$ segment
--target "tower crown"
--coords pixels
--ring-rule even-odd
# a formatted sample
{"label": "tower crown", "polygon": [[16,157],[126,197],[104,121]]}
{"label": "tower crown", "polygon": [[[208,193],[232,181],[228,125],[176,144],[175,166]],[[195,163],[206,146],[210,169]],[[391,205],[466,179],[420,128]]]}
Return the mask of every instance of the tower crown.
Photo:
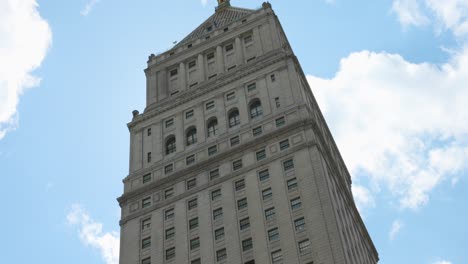
{"label": "tower crown", "polygon": [[216,11],[221,11],[223,8],[231,6],[230,5],[230,0],[218,0],[218,6],[216,7]]}

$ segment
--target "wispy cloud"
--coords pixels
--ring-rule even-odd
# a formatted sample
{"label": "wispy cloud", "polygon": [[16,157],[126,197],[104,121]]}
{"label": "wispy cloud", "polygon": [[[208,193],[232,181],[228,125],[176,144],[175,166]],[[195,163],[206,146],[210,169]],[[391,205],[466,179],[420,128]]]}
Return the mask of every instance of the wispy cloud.
{"label": "wispy cloud", "polygon": [[452,264],[452,262],[444,260],[440,261],[439,261],[432,263],[435,264]]}
{"label": "wispy cloud", "polygon": [[392,242],[396,237],[396,236],[400,231],[403,226],[403,223],[399,220],[395,220],[392,224],[389,234],[389,238]]}
{"label": "wispy cloud", "polygon": [[102,227],[103,225],[93,220],[88,213],[80,204],[74,204],[67,216],[67,221],[69,224],[77,227],[79,236],[81,240],[85,245],[90,246],[100,251],[102,257],[107,264],[119,264],[119,236],[117,232],[103,232]]}
{"label": "wispy cloud", "polygon": [[20,97],[26,89],[39,85],[40,79],[30,74],[41,65],[52,42],[52,33],[48,23],[39,15],[37,0],[4,0],[0,2],[0,24],[9,30],[0,30],[0,128],[0,140],[4,137],[8,131],[14,130],[18,125],[18,118],[17,107]]}
{"label": "wispy cloud", "polygon": [[80,14],[83,16],[88,16],[92,10],[93,10],[94,6],[100,2],[100,0],[90,0],[81,11]]}
{"label": "wispy cloud", "polygon": [[209,0],[201,0],[202,5],[207,5],[208,1]]}

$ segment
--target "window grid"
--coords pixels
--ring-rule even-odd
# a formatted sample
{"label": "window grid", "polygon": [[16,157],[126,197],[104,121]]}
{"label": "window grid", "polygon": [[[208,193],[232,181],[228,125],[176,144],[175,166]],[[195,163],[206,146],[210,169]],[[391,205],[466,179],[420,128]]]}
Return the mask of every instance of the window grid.
{"label": "window grid", "polygon": [[172,228],[166,229],[165,234],[165,239],[167,240],[171,239],[175,237],[175,229],[173,226]]}
{"label": "window grid", "polygon": [[240,137],[238,136],[234,136],[236,137],[232,137],[230,140],[231,147],[232,147],[239,144],[240,142]]}
{"label": "window grid", "polygon": [[290,203],[291,203],[291,209],[294,210],[299,209],[301,206],[301,202],[300,197],[299,197],[292,199]]}
{"label": "window grid", "polygon": [[142,220],[141,225],[141,229],[144,230],[150,229],[151,225],[151,219],[150,218]]}
{"label": "window grid", "polygon": [[172,173],[173,171],[173,164],[168,164],[170,165],[166,165],[164,169],[166,175],[167,174]]}
{"label": "window grid", "polygon": [[145,208],[150,206],[151,204],[151,197],[146,197],[148,198],[144,198],[142,201],[142,208]]}
{"label": "window grid", "polygon": [[283,166],[285,171],[290,171],[288,170],[294,169],[294,163],[292,159],[288,159],[290,160],[287,160],[283,162]]}
{"label": "window grid", "polygon": [[215,220],[219,219],[223,217],[223,213],[222,208],[217,208],[219,209],[215,209],[213,212],[213,220]]}
{"label": "window grid", "polygon": [[216,251],[216,258],[217,262],[219,262],[226,259],[227,257],[227,253],[225,248],[221,249]]}
{"label": "window grid", "polygon": [[245,181],[246,180],[242,179],[235,182],[235,190],[238,191],[239,191],[245,188]]}
{"label": "window grid", "polygon": [[287,139],[280,142],[280,151],[282,151],[289,148],[290,147],[289,140],[290,139]]}
{"label": "window grid", "polygon": [[206,103],[205,107],[207,111],[208,110],[212,109],[216,106],[215,105],[214,101],[209,101],[211,102]]}
{"label": "window grid", "polygon": [[222,227],[220,228],[215,230],[215,240],[219,240],[224,238],[225,234],[224,231],[224,227]]}
{"label": "window grid", "polygon": [[210,180],[213,180],[219,177],[219,169],[217,168],[212,170],[211,170],[209,174],[210,174]]}
{"label": "window grid", "polygon": [[191,155],[187,157],[186,160],[186,164],[187,166],[192,164],[195,163],[195,155]]}
{"label": "window grid", "polygon": [[263,150],[257,151],[256,154],[256,160],[258,161],[262,160],[266,158],[266,151],[264,148]]}
{"label": "window grid", "polygon": [[281,117],[275,120],[276,126],[276,127],[280,127],[284,125],[285,123],[285,118],[283,117]]}
{"label": "window grid", "polygon": [[252,238],[249,238],[242,241],[242,249],[244,252],[252,249],[253,247],[253,245]]}
{"label": "window grid", "polygon": [[250,227],[250,221],[248,216],[247,218],[241,219],[239,222],[239,226],[241,231],[246,229]]}
{"label": "window grid", "polygon": [[197,207],[198,203],[198,202],[197,198],[195,198],[191,200],[188,203],[188,210],[191,210]]}
{"label": "window grid", "polygon": [[165,211],[165,220],[169,220],[174,218],[174,209],[172,208],[173,209],[169,209]]}
{"label": "window grid", "polygon": [[174,125],[174,119],[172,118],[165,121],[165,128],[168,128]]}
{"label": "window grid", "polygon": [[268,235],[269,241],[275,241],[279,239],[279,232],[277,227],[272,229],[271,228],[268,232]]}
{"label": "window grid", "polygon": [[151,237],[147,237],[147,238],[142,239],[141,246],[142,249],[145,249],[150,247],[151,245]]}
{"label": "window grid", "polygon": [[189,221],[189,229],[191,230],[197,228],[199,225],[199,220],[197,216],[196,218],[194,218],[190,220]]}
{"label": "window grid", "polygon": [[277,264],[282,263],[282,261],[283,259],[281,250],[277,250],[271,253],[272,263],[273,264]]}
{"label": "window grid", "polygon": [[189,190],[195,187],[196,187],[197,183],[197,182],[196,178],[195,178],[188,180],[186,184],[186,189]]}
{"label": "window grid", "polygon": [[217,150],[217,145],[215,145],[208,148],[208,155],[211,156],[217,153],[218,149]]}
{"label": "window grid", "polygon": [[252,130],[253,137],[254,136],[258,136],[262,134],[263,132],[262,127],[260,126],[255,128]]}
{"label": "window grid", "polygon": [[200,246],[200,240],[198,236],[197,238],[191,239],[190,242],[190,250],[194,250],[199,248]]}
{"label": "window grid", "polygon": [[242,168],[242,159],[241,159],[234,161],[232,164],[233,169],[234,171],[238,170]]}
{"label": "window grid", "polygon": [[243,210],[241,209],[247,208],[248,204],[247,202],[247,198],[243,198],[239,200],[238,199],[237,204],[238,210]]}
{"label": "window grid", "polygon": [[142,183],[144,184],[150,181],[151,181],[151,174],[147,174],[143,176],[142,179]]}
{"label": "window grid", "polygon": [[172,198],[170,197],[174,196],[174,189],[172,188],[165,190],[164,194],[164,198],[167,199]]}
{"label": "window grid", "polygon": [[270,220],[274,219],[275,215],[275,209],[273,206],[272,208],[266,209],[265,212],[265,218],[266,220]]}
{"label": "window grid", "polygon": [[166,250],[166,260],[170,260],[174,258],[175,256],[175,247],[173,247]]}
{"label": "window grid", "polygon": [[268,188],[262,191],[262,196],[263,200],[266,200],[272,198],[272,189],[270,188]]}
{"label": "window grid", "polygon": [[269,179],[269,171],[270,170],[266,169],[261,171],[258,173],[258,176],[260,181],[264,181],[268,179]]}
{"label": "window grid", "polygon": [[299,247],[299,249],[300,253],[304,253],[310,249],[310,243],[309,239],[308,239],[301,241],[298,243]]}
{"label": "window grid", "polygon": [[302,217],[300,218],[295,220],[294,223],[295,229],[296,231],[300,231],[304,229],[305,229],[305,221],[304,217]]}
{"label": "window grid", "polygon": [[287,180],[287,186],[289,191],[296,189],[297,189],[298,185],[297,180],[294,176],[294,178]]}
{"label": "window grid", "polygon": [[221,195],[221,189],[217,189],[211,192],[211,198],[212,200],[216,200],[217,198],[221,197],[222,193]]}

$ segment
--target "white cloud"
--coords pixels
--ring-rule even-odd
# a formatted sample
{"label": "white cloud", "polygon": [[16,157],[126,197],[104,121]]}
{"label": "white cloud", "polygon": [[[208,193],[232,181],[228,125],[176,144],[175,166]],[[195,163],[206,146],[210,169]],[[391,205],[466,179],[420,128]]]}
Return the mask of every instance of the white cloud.
{"label": "white cloud", "polygon": [[32,75],[32,72],[40,66],[45,57],[52,40],[52,34],[49,25],[40,15],[38,11],[38,6],[36,0],[2,0],[0,3],[0,114],[0,140],[4,137],[7,132],[16,128],[18,120],[17,107],[20,97],[26,89],[39,85],[40,79]]}
{"label": "white cloud", "polygon": [[375,207],[375,201],[373,196],[371,192],[365,187],[361,185],[355,184],[353,184],[352,187],[353,196],[356,203],[358,209],[361,213],[366,209]]}
{"label": "white cloud", "polygon": [[80,12],[81,15],[84,16],[88,16],[93,9],[95,5],[99,3],[101,1],[99,0],[90,0]]}
{"label": "white cloud", "polygon": [[335,77],[331,79],[323,79],[308,75],[309,83],[327,119],[342,154],[354,177],[362,170],[370,175],[371,183],[377,186],[385,185],[398,200],[401,207],[416,209],[428,202],[430,192],[444,180],[456,177],[468,166],[468,106],[468,90],[465,85],[468,81],[468,48],[464,48],[461,52],[454,54],[450,62],[439,66],[427,63],[413,64],[398,55],[365,51],[354,53],[341,60],[340,68]]}
{"label": "white cloud", "polygon": [[452,264],[452,262],[444,260],[443,261],[439,261],[432,263],[435,264]]}
{"label": "white cloud", "polygon": [[205,5],[208,3],[208,0],[201,0],[201,2],[204,6]]}
{"label": "white cloud", "polygon": [[67,216],[67,222],[70,224],[78,227],[78,233],[81,240],[84,244],[90,246],[99,250],[103,258],[107,264],[119,264],[119,236],[117,232],[102,232],[102,224],[94,221],[85,210],[81,206],[76,204],[77,205],[73,205],[71,210]]}
{"label": "white cloud", "polygon": [[400,23],[405,26],[412,25],[418,26],[425,25],[429,22],[428,18],[422,13],[419,2],[414,0],[394,0],[392,6],[392,11],[397,14]]}
{"label": "white cloud", "polygon": [[392,242],[394,240],[396,236],[400,231],[403,226],[403,224],[400,220],[396,220],[394,221],[393,221],[389,234],[389,238]]}

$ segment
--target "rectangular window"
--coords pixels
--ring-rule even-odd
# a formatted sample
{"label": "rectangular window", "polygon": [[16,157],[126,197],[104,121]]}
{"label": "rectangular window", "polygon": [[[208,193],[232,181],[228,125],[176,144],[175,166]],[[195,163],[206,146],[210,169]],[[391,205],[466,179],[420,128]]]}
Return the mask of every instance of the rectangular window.
{"label": "rectangular window", "polygon": [[275,74],[272,74],[271,76],[270,74],[271,82],[275,82],[276,81],[276,77]]}
{"label": "rectangular window", "polygon": [[208,79],[212,79],[216,77],[218,75],[216,74],[212,74],[214,75],[210,75],[208,78]]}
{"label": "rectangular window", "polygon": [[193,46],[193,44],[189,44],[188,43],[187,48],[192,48]]}
{"label": "rectangular window", "polygon": [[296,189],[298,186],[297,179],[295,178],[291,178],[293,179],[289,179],[287,182],[287,186],[289,191]]}
{"label": "rectangular window", "polygon": [[172,208],[173,209],[169,209],[165,211],[165,220],[169,220],[174,218],[174,209]]}
{"label": "rectangular window", "polygon": [[266,210],[265,211],[265,218],[266,220],[270,220],[274,219],[275,215],[275,209],[276,208],[272,207]]}
{"label": "rectangular window", "polygon": [[188,201],[188,210],[191,210],[196,208],[198,204],[197,198],[195,198],[193,199]]}
{"label": "rectangular window", "polygon": [[238,210],[243,210],[241,209],[247,208],[248,204],[247,202],[247,198],[244,198],[239,200],[238,199],[237,204]]}
{"label": "rectangular window", "polygon": [[223,213],[222,208],[217,208],[219,209],[215,209],[213,212],[213,220],[221,219],[223,217]]}
{"label": "rectangular window", "polygon": [[217,153],[218,149],[217,150],[217,145],[215,145],[208,148],[208,155],[211,156]]}
{"label": "rectangular window", "polygon": [[238,136],[234,136],[236,137],[232,137],[230,140],[231,147],[232,147],[239,144],[240,142],[240,137]]}
{"label": "rectangular window", "polygon": [[143,176],[142,179],[142,183],[144,184],[149,182],[150,180],[151,182],[151,174],[147,174]]}
{"label": "rectangular window", "polygon": [[148,128],[147,131],[147,136],[151,136],[152,132],[151,128]]}
{"label": "rectangular window", "polygon": [[242,179],[235,182],[235,190],[238,191],[239,191],[245,188],[245,181],[246,180]]}
{"label": "rectangular window", "polygon": [[146,208],[150,206],[151,204],[151,197],[146,197],[148,198],[144,198],[142,201],[142,208]]}
{"label": "rectangular window", "polygon": [[221,197],[222,193],[221,195],[221,189],[217,189],[211,192],[211,198],[212,200],[216,200],[216,199]]}
{"label": "rectangular window", "polygon": [[279,143],[280,147],[280,151],[282,151],[288,149],[290,147],[289,140],[290,139],[285,139],[287,140],[284,140]]}
{"label": "rectangular window", "polygon": [[295,210],[300,208],[301,206],[301,201],[300,197],[296,197],[298,198],[295,198],[290,201],[292,211],[293,210]]}
{"label": "rectangular window", "polygon": [[172,228],[166,229],[165,234],[165,239],[167,240],[171,239],[175,237],[175,229],[173,226]]}
{"label": "rectangular window", "polygon": [[191,155],[187,157],[186,160],[186,164],[187,166],[192,164],[195,163],[195,155]]}
{"label": "rectangular window", "polygon": [[166,250],[166,260],[171,260],[175,258],[175,247],[173,247]]}
{"label": "rectangular window", "polygon": [[258,127],[257,127],[252,130],[253,136],[257,136],[261,135],[263,131],[262,132],[262,127],[260,126]]}
{"label": "rectangular window", "polygon": [[169,95],[173,96],[179,93],[179,91],[178,90],[171,92],[171,94]]}
{"label": "rectangular window", "polygon": [[266,158],[266,152],[264,148],[263,150],[257,151],[256,154],[256,160],[259,161],[260,161]]}
{"label": "rectangular window", "polygon": [[235,69],[237,66],[238,65],[234,65],[230,67],[226,70],[229,71]]}
{"label": "rectangular window", "polygon": [[269,171],[270,170],[266,169],[264,170],[263,170],[259,172],[258,171],[258,176],[260,181],[264,181],[268,179],[269,179]]}
{"label": "rectangular window", "polygon": [[295,229],[296,231],[300,231],[304,229],[305,229],[305,221],[304,217],[302,217],[300,218],[295,220],[294,223]]}
{"label": "rectangular window", "polygon": [[185,118],[187,119],[191,119],[189,118],[193,117],[194,113],[194,110],[190,110],[185,113]]}
{"label": "rectangular window", "polygon": [[282,105],[280,105],[280,101],[279,97],[275,97],[275,102],[276,108],[278,108]]}
{"label": "rectangular window", "polygon": [[206,103],[206,110],[209,110],[214,108],[215,106],[215,105],[214,101],[209,101],[211,102]]}
{"label": "rectangular window", "polygon": [[250,36],[246,36],[244,39],[244,44],[248,44],[252,42],[253,40],[252,35],[248,35]]}
{"label": "rectangular window", "polygon": [[225,32],[227,32],[229,29],[229,27],[227,27],[222,30]]}
{"label": "rectangular window", "polygon": [[177,75],[178,73],[178,69],[174,69],[170,71],[170,76],[172,77]]}
{"label": "rectangular window", "polygon": [[150,163],[152,159],[152,154],[153,153],[149,152],[147,154],[147,162]]}
{"label": "rectangular window", "polygon": [[151,237],[147,237],[147,238],[142,239],[141,246],[142,249],[145,249],[150,247],[151,245]]}
{"label": "rectangular window", "polygon": [[225,260],[227,257],[227,253],[225,248],[221,249],[216,251],[216,258],[217,262],[219,262]]}
{"label": "rectangular window", "polygon": [[150,229],[151,225],[151,218],[146,219],[142,220],[141,225],[141,229],[144,230]]}
{"label": "rectangular window", "polygon": [[201,264],[201,260],[199,257],[198,259],[193,260],[192,259],[191,264]]}
{"label": "rectangular window", "polygon": [[168,128],[172,126],[173,126],[174,122],[174,119],[172,118],[165,121],[165,127]]}
{"label": "rectangular window", "polygon": [[215,57],[215,56],[214,52],[210,52],[212,53],[208,53],[207,56],[207,61],[210,61],[214,59]]}
{"label": "rectangular window", "polygon": [[149,257],[144,259],[141,261],[141,264],[151,264],[151,258]]}
{"label": "rectangular window", "polygon": [[222,227],[216,230],[215,231],[215,240],[219,240],[224,238],[225,234],[224,231],[224,227]]}
{"label": "rectangular window", "polygon": [[219,169],[217,168],[212,170],[211,170],[209,174],[210,174],[210,180],[215,180],[213,179],[219,178]]}
{"label": "rectangular window", "polygon": [[198,217],[197,217],[195,218],[194,218],[190,220],[189,221],[189,229],[191,230],[197,228],[199,224]]}
{"label": "rectangular window", "polygon": [[253,247],[252,238],[248,238],[248,239],[242,241],[242,249],[244,252],[252,249]]}
{"label": "rectangular window", "polygon": [[197,182],[196,178],[193,178],[191,179],[186,182],[186,186],[187,190],[189,190],[195,187],[196,187],[197,183]]}
{"label": "rectangular window", "polygon": [[170,165],[166,165],[164,169],[166,175],[167,174],[172,173],[173,171],[173,164],[168,164]]}
{"label": "rectangular window", "polygon": [[298,243],[299,247],[299,249],[300,253],[304,253],[308,251],[310,248],[310,242],[307,238],[306,240],[301,241]]}
{"label": "rectangular window", "polygon": [[252,83],[247,85],[247,90],[248,92],[252,92],[252,91],[256,90],[256,83]]}
{"label": "rectangular window", "polygon": [[231,101],[231,100],[235,99],[235,92],[233,92],[235,91],[231,92],[226,95],[226,99],[227,101]]}
{"label": "rectangular window", "polygon": [[284,125],[285,123],[285,118],[283,117],[281,117],[275,120],[276,124],[276,127],[280,127]]}
{"label": "rectangular window", "polygon": [[250,221],[248,216],[247,218],[245,218],[239,221],[239,226],[241,231],[246,229],[250,227]]}
{"label": "rectangular window", "polygon": [[268,231],[268,235],[269,241],[275,241],[279,239],[279,233],[278,228],[273,228]]}
{"label": "rectangular window", "polygon": [[200,240],[198,236],[197,238],[191,239],[190,242],[190,250],[194,250],[199,248],[200,246]]}
{"label": "rectangular window", "polygon": [[270,188],[268,188],[262,191],[262,196],[263,200],[266,200],[272,198],[272,189]]}
{"label": "rectangular window", "polygon": [[232,164],[233,169],[234,171],[238,170],[242,168],[242,159],[241,159],[234,161]]}
{"label": "rectangular window", "polygon": [[191,84],[190,83],[189,88],[192,88],[198,85],[198,82],[196,82]]}
{"label": "rectangular window", "polygon": [[194,60],[192,61],[190,61],[188,65],[189,70],[190,69],[196,66],[196,61]]}
{"label": "rectangular window", "polygon": [[273,264],[277,264],[282,263],[282,261],[283,259],[281,250],[277,250],[271,253],[272,263]]}
{"label": "rectangular window", "polygon": [[294,169],[294,163],[292,159],[290,159],[283,162],[284,171],[288,171],[289,170]]}
{"label": "rectangular window", "polygon": [[234,48],[233,44],[230,44],[225,46],[225,51],[228,52],[233,50]]}
{"label": "rectangular window", "polygon": [[164,198],[167,199],[168,199],[174,196],[174,189],[172,188],[168,188],[170,189],[165,190],[164,194]]}

